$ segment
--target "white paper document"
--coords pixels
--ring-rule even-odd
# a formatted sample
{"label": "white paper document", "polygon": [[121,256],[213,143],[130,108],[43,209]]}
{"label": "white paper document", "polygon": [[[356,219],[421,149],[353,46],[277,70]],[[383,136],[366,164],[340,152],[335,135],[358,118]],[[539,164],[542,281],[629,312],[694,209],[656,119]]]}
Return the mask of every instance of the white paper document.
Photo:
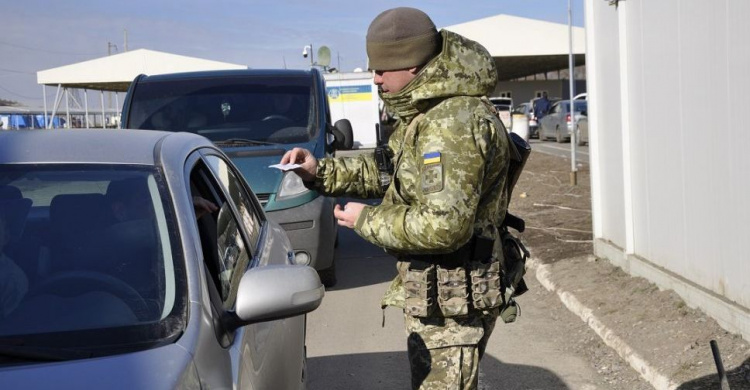
{"label": "white paper document", "polygon": [[301,167],[301,165],[299,164],[272,164],[274,165],[269,165],[269,168],[276,168],[281,170],[284,171],[292,170]]}

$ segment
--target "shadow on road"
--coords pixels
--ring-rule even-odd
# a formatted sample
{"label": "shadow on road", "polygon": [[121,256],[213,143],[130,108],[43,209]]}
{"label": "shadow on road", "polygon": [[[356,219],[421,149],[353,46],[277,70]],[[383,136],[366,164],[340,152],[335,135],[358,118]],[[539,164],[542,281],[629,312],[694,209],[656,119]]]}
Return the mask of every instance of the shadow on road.
{"label": "shadow on road", "polygon": [[352,230],[344,227],[339,227],[339,245],[335,253],[338,282],[331,290],[343,290],[388,282],[394,278],[396,274],[395,259],[380,248],[364,240]]}
{"label": "shadow on road", "polygon": [[[359,389],[363,390],[376,389],[410,389],[410,378],[407,355],[404,350],[403,352],[386,352],[329,356],[308,358],[308,388],[312,390],[323,389],[329,390],[344,389]],[[546,369],[532,366],[504,363],[487,354],[481,364],[479,389],[568,389],[567,385],[554,373]]]}
{"label": "shadow on road", "polygon": [[[735,369],[726,372],[729,386],[732,390],[745,389],[750,389],[750,358],[747,358],[744,363]],[[721,389],[718,373],[713,375],[705,376],[682,384],[677,388],[680,390],[714,389]]]}
{"label": "shadow on road", "polygon": [[[394,278],[396,274],[395,259],[380,248],[366,241],[351,229],[339,226],[338,231],[339,244],[335,252],[335,257],[338,279],[337,285],[328,290],[343,290],[388,282]],[[365,203],[371,205],[379,204],[381,200],[365,200],[346,198],[339,198],[336,203],[343,205],[350,201]]]}

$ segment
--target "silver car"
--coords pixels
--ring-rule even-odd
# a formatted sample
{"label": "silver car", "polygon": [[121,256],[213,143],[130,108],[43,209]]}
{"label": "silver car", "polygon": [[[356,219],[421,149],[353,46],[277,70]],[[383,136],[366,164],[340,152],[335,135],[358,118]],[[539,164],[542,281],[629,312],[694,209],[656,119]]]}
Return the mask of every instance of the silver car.
{"label": "silver car", "polygon": [[[550,137],[554,137],[557,142],[560,143],[570,140],[570,135],[572,128],[571,119],[569,114],[570,100],[562,100],[553,104],[549,113],[540,119],[538,132],[540,141],[546,140]],[[576,100],[574,104],[574,110],[577,121],[580,117],[582,112],[587,112],[587,100]]]}
{"label": "silver car", "polygon": [[313,267],[292,264],[293,250],[282,228],[267,219],[251,189],[225,154],[208,140],[195,134],[125,130],[8,131],[0,134],[0,376],[0,387],[11,389],[66,388],[124,389],[225,388],[260,389],[302,389],[306,388],[305,315],[319,306],[325,291]]}

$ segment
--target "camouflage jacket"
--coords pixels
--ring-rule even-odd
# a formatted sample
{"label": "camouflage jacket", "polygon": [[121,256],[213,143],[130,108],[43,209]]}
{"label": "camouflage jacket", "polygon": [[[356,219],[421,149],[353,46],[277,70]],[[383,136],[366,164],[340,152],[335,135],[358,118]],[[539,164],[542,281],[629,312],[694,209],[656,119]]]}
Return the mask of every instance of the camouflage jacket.
{"label": "camouflage jacket", "polygon": [[[356,222],[355,231],[365,239],[385,249],[400,259],[410,254],[442,254],[454,252],[468,242],[473,234],[496,239],[499,235],[496,226],[505,216],[507,203],[506,178],[509,161],[508,142],[506,131],[486,97],[493,91],[498,79],[494,61],[484,47],[455,33],[442,30],[443,44],[441,53],[428,63],[409,84],[397,93],[381,93],[388,110],[399,119],[388,143],[394,153],[394,172],[390,186],[383,192],[375,159],[371,153],[355,157],[320,159],[315,187],[325,194],[368,198],[383,197],[380,206],[366,206]],[[400,289],[396,280],[384,299],[384,304],[399,306]]]}

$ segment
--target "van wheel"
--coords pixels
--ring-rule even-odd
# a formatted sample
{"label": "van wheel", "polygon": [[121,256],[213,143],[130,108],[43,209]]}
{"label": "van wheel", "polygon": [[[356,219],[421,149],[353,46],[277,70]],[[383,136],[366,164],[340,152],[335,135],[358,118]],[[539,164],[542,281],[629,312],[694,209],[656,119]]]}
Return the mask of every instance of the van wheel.
{"label": "van wheel", "polygon": [[334,262],[328,269],[318,271],[319,277],[322,283],[326,288],[330,288],[336,285],[337,281],[335,266],[335,257]]}
{"label": "van wheel", "polygon": [[558,128],[560,127],[556,128],[556,139],[557,143],[562,143],[563,141],[562,135],[560,129]]}

